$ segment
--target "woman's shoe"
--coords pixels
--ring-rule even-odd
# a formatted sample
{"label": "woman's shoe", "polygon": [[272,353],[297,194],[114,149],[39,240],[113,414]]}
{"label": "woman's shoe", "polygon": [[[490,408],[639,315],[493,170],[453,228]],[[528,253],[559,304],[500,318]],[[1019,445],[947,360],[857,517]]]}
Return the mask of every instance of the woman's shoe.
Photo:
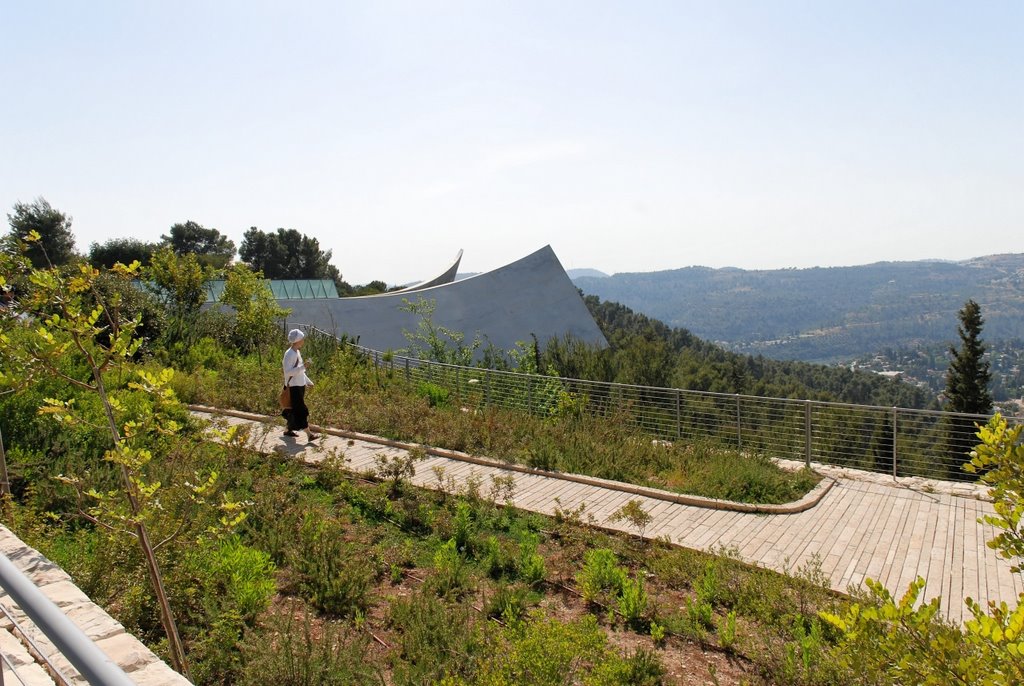
{"label": "woman's shoe", "polygon": [[311,433],[310,431],[307,435],[308,442],[312,442],[320,438],[320,434]]}
{"label": "woman's shoe", "polygon": [[295,432],[290,430],[286,430],[283,434],[285,436],[292,437],[296,437],[299,435]]}

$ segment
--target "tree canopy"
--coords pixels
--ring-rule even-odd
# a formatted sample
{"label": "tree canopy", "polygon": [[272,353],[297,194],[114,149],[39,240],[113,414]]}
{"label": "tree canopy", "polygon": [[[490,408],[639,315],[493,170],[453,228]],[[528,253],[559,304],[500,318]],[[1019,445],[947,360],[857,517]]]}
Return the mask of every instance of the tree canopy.
{"label": "tree canopy", "polygon": [[155,243],[148,243],[132,237],[125,238],[112,238],[102,244],[93,242],[90,246],[89,255],[89,261],[92,266],[99,267],[111,268],[117,263],[128,265],[137,260],[141,265],[146,266],[150,263],[153,254],[160,246]]}
{"label": "tree canopy", "polygon": [[203,266],[209,266],[219,269],[225,267],[235,255],[235,243],[214,228],[207,228],[193,221],[174,224],[170,229],[169,234],[161,236],[161,240],[178,255],[194,254]]}
{"label": "tree canopy", "polygon": [[266,279],[332,279],[340,287],[342,283],[340,271],[329,263],[333,252],[321,250],[318,240],[293,229],[278,228],[274,233],[264,232],[252,226],[244,235],[239,251],[239,257],[255,271],[262,271]]}
{"label": "tree canopy", "polygon": [[7,242],[24,242],[33,231],[39,234],[40,240],[29,242],[25,253],[35,268],[44,268],[51,265],[57,266],[69,263],[75,256],[75,240],[70,228],[72,219],[53,207],[41,196],[31,203],[16,203],[13,208],[13,212],[7,215],[10,227]]}

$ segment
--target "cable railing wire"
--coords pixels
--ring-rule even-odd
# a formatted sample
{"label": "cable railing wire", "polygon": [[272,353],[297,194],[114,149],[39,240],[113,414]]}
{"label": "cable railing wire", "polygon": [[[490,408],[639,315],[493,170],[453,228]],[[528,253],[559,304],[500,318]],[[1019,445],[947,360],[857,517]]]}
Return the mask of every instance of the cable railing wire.
{"label": "cable railing wire", "polygon": [[[712,441],[746,454],[838,466],[888,474],[894,477],[917,476],[948,480],[975,480],[961,468],[977,443],[976,425],[985,425],[991,415],[953,413],[941,411],[757,396],[601,382],[441,363],[410,356],[385,353],[342,340],[365,359],[412,384],[431,384],[443,388],[458,404],[476,409],[499,408],[524,412],[536,416],[551,416],[571,406],[596,417],[617,417],[654,438],[669,441]],[[336,337],[313,327],[304,327],[309,335],[339,341]],[[1010,424],[1024,423],[1024,417],[1007,416]]]}

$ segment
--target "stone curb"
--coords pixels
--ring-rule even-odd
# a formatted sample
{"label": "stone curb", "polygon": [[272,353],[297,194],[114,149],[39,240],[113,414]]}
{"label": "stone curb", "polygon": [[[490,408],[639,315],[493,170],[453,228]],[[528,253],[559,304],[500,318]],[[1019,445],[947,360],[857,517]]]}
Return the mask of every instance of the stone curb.
{"label": "stone curb", "polygon": [[[659,489],[632,485],[593,477],[537,469],[513,463],[478,457],[457,451],[398,441],[352,431],[325,427],[316,427],[323,433],[406,450],[421,448],[431,455],[499,469],[563,480],[690,506],[739,512],[769,514],[793,514],[803,512],[817,505],[835,484],[837,480],[824,476],[819,483],[799,500],[782,504],[751,504],[676,493]],[[207,414],[228,416],[271,424],[277,417],[248,412],[190,404],[190,410]]]}
{"label": "stone curb", "polygon": [[[0,525],[0,550],[55,604],[127,674],[130,679],[141,686],[171,685],[188,686],[190,682],[171,668],[139,640],[125,631],[123,626],[87,597],[73,582],[67,573],[40,553],[26,544],[5,526]],[[49,661],[74,684],[86,684],[86,681],[39,629],[35,627],[8,595],[0,588],[0,600]]]}

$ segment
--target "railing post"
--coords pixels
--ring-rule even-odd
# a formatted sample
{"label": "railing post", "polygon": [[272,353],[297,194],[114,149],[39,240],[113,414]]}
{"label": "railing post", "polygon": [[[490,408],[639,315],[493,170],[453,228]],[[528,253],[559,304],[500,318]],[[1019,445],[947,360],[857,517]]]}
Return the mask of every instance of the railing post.
{"label": "railing post", "polygon": [[812,444],[811,401],[806,399],[804,406],[805,440],[805,465],[808,470],[811,466]]}
{"label": "railing post", "polygon": [[897,425],[898,409],[895,405],[892,409],[892,429],[893,433],[892,438],[892,460],[893,464],[892,469],[892,476],[895,481],[897,478],[897,434],[898,436]]}
{"label": "railing post", "polygon": [[742,450],[743,445],[742,440],[741,411],[740,410],[740,398],[739,394],[735,394],[736,408],[736,426],[738,449]]}
{"label": "railing post", "polygon": [[456,366],[455,373],[456,397],[456,402],[461,404],[461,394],[460,373],[461,367]]}
{"label": "railing post", "polygon": [[676,441],[681,440],[681,390],[676,389],[675,397],[676,403]]}
{"label": "railing post", "polygon": [[410,361],[407,356],[405,359],[405,378],[407,385],[410,381]]}
{"label": "railing post", "polygon": [[533,415],[532,390],[532,375],[527,375],[526,379],[527,381],[527,395],[528,405],[527,410],[528,414]]}
{"label": "railing post", "polygon": [[489,408],[490,403],[491,383],[492,370],[489,369],[485,371],[485,408]]}

